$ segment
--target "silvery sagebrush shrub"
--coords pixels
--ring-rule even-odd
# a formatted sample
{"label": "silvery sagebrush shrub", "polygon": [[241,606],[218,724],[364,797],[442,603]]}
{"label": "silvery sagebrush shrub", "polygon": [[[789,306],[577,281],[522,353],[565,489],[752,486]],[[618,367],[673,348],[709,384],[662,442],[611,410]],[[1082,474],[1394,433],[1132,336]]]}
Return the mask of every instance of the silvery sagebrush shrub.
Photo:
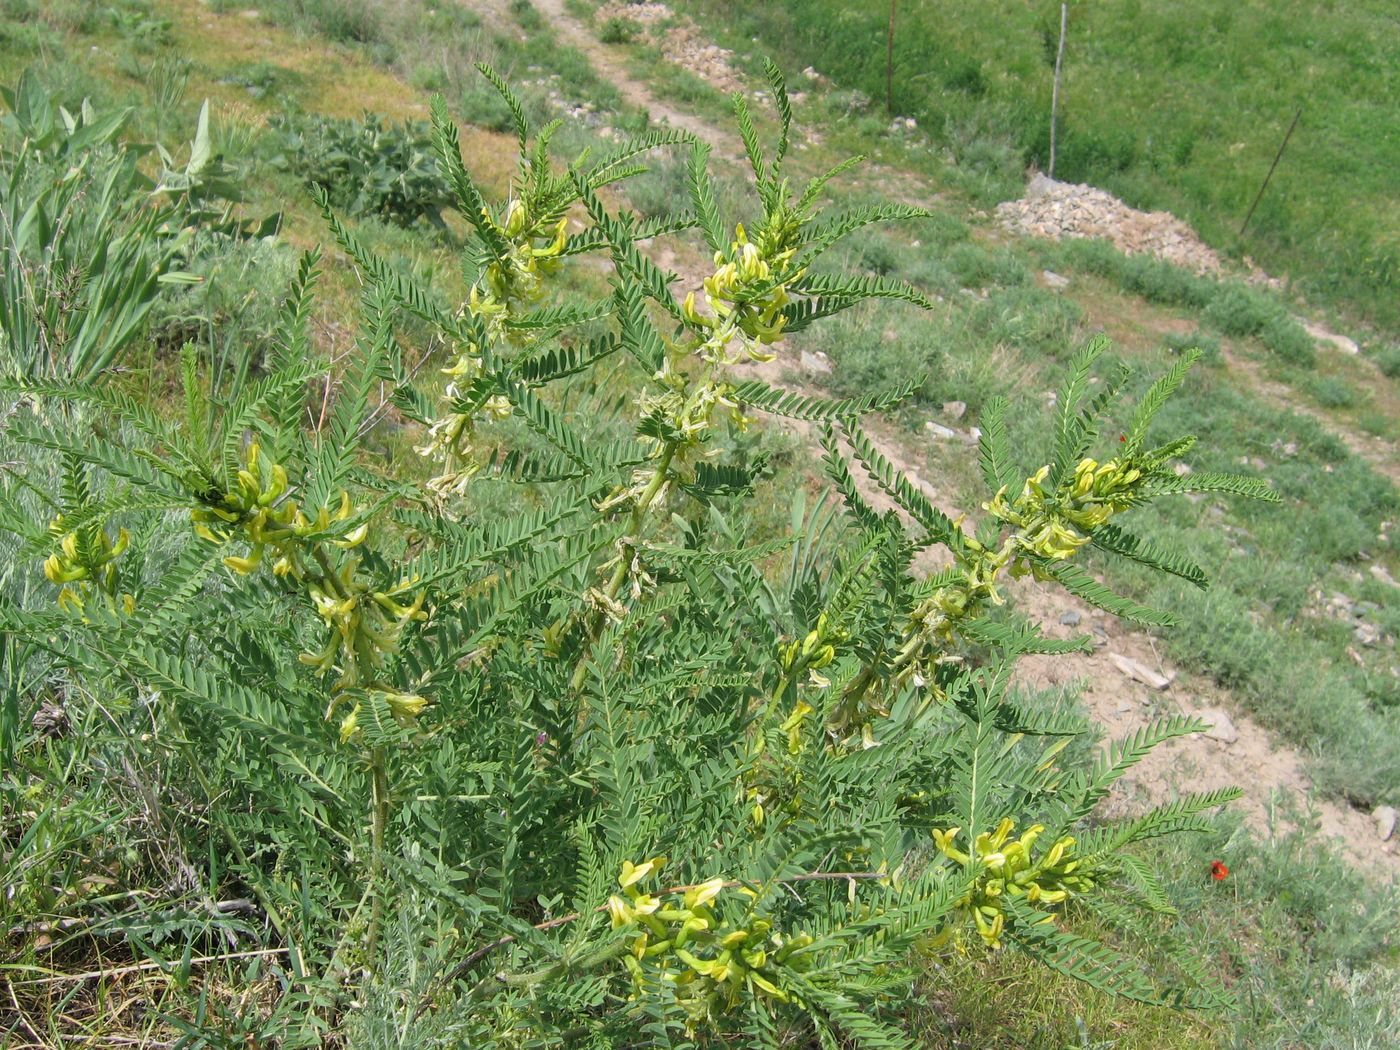
{"label": "silvery sagebrush shrub", "polygon": [[[1124,529],[1122,518],[1153,498],[1193,491],[1273,498],[1254,480],[1171,469],[1193,440],[1151,438],[1152,417],[1187,374],[1190,353],[1115,417],[1127,371],[1090,383],[1102,342],[1076,355],[1060,397],[1053,445],[1027,477],[1016,469],[999,401],[986,409],[979,449],[989,497],[975,533],[944,515],[884,457],[860,420],[911,396],[919,382],[845,401],[793,394],[732,371],[783,352],[785,338],[871,297],[929,306],[915,289],[888,278],[818,275],[810,264],[843,236],[869,224],[923,218],[920,208],[890,203],[829,216],[817,206],[825,186],[854,160],[800,186],[784,173],[791,115],[780,74],[769,70],[781,130],[766,153],[742,96],[734,101],[758,196],[746,223],[718,214],[705,145],[663,130],[561,168],[548,155],[555,123],[533,132],[510,88],[485,69],[515,115],[520,159],[507,202],[489,206],[463,163],[456,129],[439,99],[431,123],[443,175],[474,235],[464,256],[471,292],[455,311],[366,249],[318,191],[329,228],[364,280],[360,340],[323,427],[306,429],[309,382],[326,377],[306,332],[318,256],[303,258],[263,377],[212,391],[186,353],[183,408],[171,419],[104,381],[80,386],[20,375],[8,382],[11,436],[65,463],[47,522],[25,510],[33,493],[8,486],[2,519],[53,586],[46,606],[0,606],[0,624],[46,654],[49,667],[151,720],[150,745],[181,761],[205,815],[204,834],[287,952],[283,994],[267,1023],[285,1046],[321,1042],[527,1046],[912,1046],[897,1020],[917,949],[1016,950],[1096,987],[1141,1000],[1204,1009],[1229,1001],[1183,954],[1152,967],[1078,931],[1084,917],[1128,931],[1168,904],[1138,843],[1198,828],[1234,791],[1193,794],[1120,822],[1089,819],[1118,779],[1160,741],[1204,728],[1187,717],[1160,718],[1082,766],[1059,763],[1084,722],[1018,699],[1009,685],[1019,655],[1082,651],[1087,640],[1053,641],[1004,607],[1008,579],[1034,575],[1131,621],[1165,626],[1171,618],[1112,593],[1074,561],[1089,546],[1205,584],[1202,570]],[[755,410],[815,425],[831,490],[841,506],[796,507],[791,533],[774,539],[745,536],[736,524],[759,479],[733,449]],[[604,188],[640,171],[649,151],[688,150],[688,210],[647,222],[609,208]],[[372,470],[360,452],[383,388],[413,426],[432,476],[426,484]],[[644,248],[655,237],[701,237],[714,272],[683,295]],[[439,335],[445,387],[436,395],[414,383],[396,332],[407,315]],[[611,260],[610,293],[593,301],[568,294],[560,274],[593,252]],[[485,518],[491,487],[519,487],[518,513]],[[861,471],[900,509],[881,514],[861,495]],[[932,546],[948,552],[948,567],[928,575],[914,560]],[[64,406],[80,404],[97,426],[73,426]]]}

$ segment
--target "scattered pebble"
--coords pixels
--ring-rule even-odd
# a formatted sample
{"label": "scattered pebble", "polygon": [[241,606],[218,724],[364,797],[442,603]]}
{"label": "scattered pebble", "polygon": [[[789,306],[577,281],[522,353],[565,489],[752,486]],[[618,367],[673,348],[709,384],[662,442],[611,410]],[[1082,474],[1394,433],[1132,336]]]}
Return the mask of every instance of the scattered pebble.
{"label": "scattered pebble", "polygon": [[925,423],[925,430],[936,440],[948,440],[957,437],[957,432],[953,429],[933,421],[929,421]]}
{"label": "scattered pebble", "polygon": [[1196,712],[1196,717],[1205,722],[1210,723],[1211,727],[1204,734],[1207,738],[1229,745],[1235,743],[1238,739],[1238,732],[1228,714],[1219,709],[1212,708]]}
{"label": "scattered pebble", "polygon": [[955,421],[962,419],[966,413],[967,409],[967,404],[962,401],[950,401],[942,404],[941,411],[943,415],[950,418]]}
{"label": "scattered pebble", "polygon": [[1120,654],[1110,654],[1110,661],[1126,676],[1157,691],[1162,691],[1168,688],[1174,680],[1175,674],[1163,675],[1137,660]]}
{"label": "scattered pebble", "polygon": [[814,352],[803,350],[800,355],[799,363],[802,370],[810,375],[821,374],[831,374],[834,368],[828,356],[819,350]]}
{"label": "scattered pebble", "polygon": [[1082,617],[1079,612],[1071,610],[1062,614],[1059,619],[1059,623],[1066,626],[1073,627],[1077,626],[1081,623]]}
{"label": "scattered pebble", "polygon": [[1397,821],[1397,810],[1393,806],[1383,805],[1377,807],[1371,814],[1376,830],[1378,838],[1382,841],[1388,841],[1394,833]]}
{"label": "scattered pebble", "polygon": [[1069,278],[1049,270],[1042,271],[1042,278],[1047,286],[1054,289],[1062,289],[1068,287],[1070,283]]}

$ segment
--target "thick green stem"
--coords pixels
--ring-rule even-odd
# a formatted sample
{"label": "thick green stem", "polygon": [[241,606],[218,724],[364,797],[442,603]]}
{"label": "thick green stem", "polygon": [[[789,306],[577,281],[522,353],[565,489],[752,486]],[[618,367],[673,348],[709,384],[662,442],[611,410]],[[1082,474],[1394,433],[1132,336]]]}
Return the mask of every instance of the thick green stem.
{"label": "thick green stem", "polygon": [[[608,601],[615,600],[627,577],[628,570],[635,553],[635,545],[631,540],[640,529],[647,512],[667,481],[670,466],[678,448],[677,444],[668,442],[663,448],[654,476],[636,502],[630,515],[619,561],[603,593]],[[581,688],[586,672],[589,646],[599,633],[605,613],[599,609],[590,620],[585,647],[571,679],[571,689],[576,692]]]}
{"label": "thick green stem", "polygon": [[[367,757],[371,784],[371,857],[367,891],[370,896],[370,917],[366,937],[366,959],[372,967],[383,917],[383,884],[385,839],[390,807],[390,797],[387,769],[387,753],[383,747],[371,748]],[[312,555],[323,574],[318,582],[330,593],[343,600],[348,596],[324,548],[318,544],[312,548]],[[366,638],[361,634],[355,639],[354,654],[361,682],[367,680],[374,674],[373,651]]]}

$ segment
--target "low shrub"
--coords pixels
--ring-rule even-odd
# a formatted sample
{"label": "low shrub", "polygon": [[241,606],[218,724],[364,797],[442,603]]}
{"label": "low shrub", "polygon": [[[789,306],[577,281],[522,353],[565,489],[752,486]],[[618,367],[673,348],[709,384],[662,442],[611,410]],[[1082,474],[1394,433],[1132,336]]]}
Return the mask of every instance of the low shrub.
{"label": "low shrub", "polygon": [[1219,337],[1199,330],[1189,334],[1169,333],[1165,339],[1165,345],[1173,354],[1179,354],[1189,350],[1197,350],[1201,355],[1202,361],[1210,366],[1219,365],[1223,359]]}
{"label": "low shrub", "polygon": [[1031,272],[1020,254],[1009,248],[987,248],[971,242],[962,242],[954,245],[947,254],[946,265],[954,277],[962,286],[979,289],[993,286],[1002,288],[1023,287],[1031,283]]}
{"label": "low shrub", "polygon": [[1231,282],[1220,285],[1204,308],[1202,319],[1226,336],[1241,337],[1258,335],[1271,321],[1275,320],[1281,310],[1277,303],[1263,294],[1237,282]]}
{"label": "low shrub", "polygon": [[614,16],[605,21],[599,32],[599,38],[602,43],[609,44],[625,44],[630,43],[638,37],[641,28],[636,22],[622,17]]}
{"label": "low shrub", "polygon": [[338,208],[352,215],[375,215],[407,227],[423,221],[444,229],[440,210],[452,201],[450,189],[440,171],[427,124],[410,122],[392,126],[377,116],[368,114],[359,121],[320,117],[280,118],[271,125],[284,136],[283,148],[272,164],[300,176],[307,185],[322,188]]}
{"label": "low shrub", "polygon": [[1361,400],[1355,389],[1343,379],[1333,376],[1316,376],[1307,385],[1307,390],[1320,406],[1329,409],[1351,409],[1357,407]]}
{"label": "low shrub", "polygon": [[1070,239],[1060,243],[1054,251],[1064,256],[1071,266],[1095,274],[1113,282],[1124,290],[1160,305],[1201,309],[1208,305],[1217,293],[1218,283],[1209,278],[1198,276],[1183,268],[1148,255],[1126,255],[1113,246],[1110,241],[1099,239]]}
{"label": "low shrub", "polygon": [[1373,352],[1372,359],[1382,374],[1389,378],[1400,379],[1400,343],[1388,343]]}
{"label": "low shrub", "polygon": [[1300,323],[1281,309],[1264,323],[1258,334],[1262,344],[1277,357],[1289,364],[1309,368],[1316,364],[1316,343]]}

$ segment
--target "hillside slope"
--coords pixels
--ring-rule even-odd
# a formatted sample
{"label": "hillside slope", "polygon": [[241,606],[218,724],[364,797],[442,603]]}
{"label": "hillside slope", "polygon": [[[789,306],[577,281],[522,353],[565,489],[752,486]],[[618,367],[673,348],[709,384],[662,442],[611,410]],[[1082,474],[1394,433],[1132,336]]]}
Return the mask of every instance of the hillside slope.
{"label": "hillside slope", "polygon": [[[1392,174],[1400,163],[1400,120],[1392,101],[1400,91],[1400,39],[1393,7],[1382,0],[1323,5],[1265,0],[1221,4],[1203,0],[1165,5],[1116,0],[1106,3],[1070,3],[1064,61],[1056,177],[1104,187],[1140,207],[1175,211],[1196,226],[1215,247],[1254,257],[1311,297],[1376,326],[1382,339],[1394,342],[1400,330],[1400,204]],[[1059,32],[1059,4],[999,2],[973,5],[897,4],[890,99],[895,113],[914,117],[959,164],[990,175],[988,193],[1009,196],[1026,165],[1048,166],[1050,96]],[[885,100],[886,35],[891,6],[882,2],[827,3],[792,0],[745,7],[691,0],[675,7],[727,32],[726,43],[756,41],[877,100]],[[1241,225],[1293,119],[1301,111],[1298,128],[1243,237]]]}

